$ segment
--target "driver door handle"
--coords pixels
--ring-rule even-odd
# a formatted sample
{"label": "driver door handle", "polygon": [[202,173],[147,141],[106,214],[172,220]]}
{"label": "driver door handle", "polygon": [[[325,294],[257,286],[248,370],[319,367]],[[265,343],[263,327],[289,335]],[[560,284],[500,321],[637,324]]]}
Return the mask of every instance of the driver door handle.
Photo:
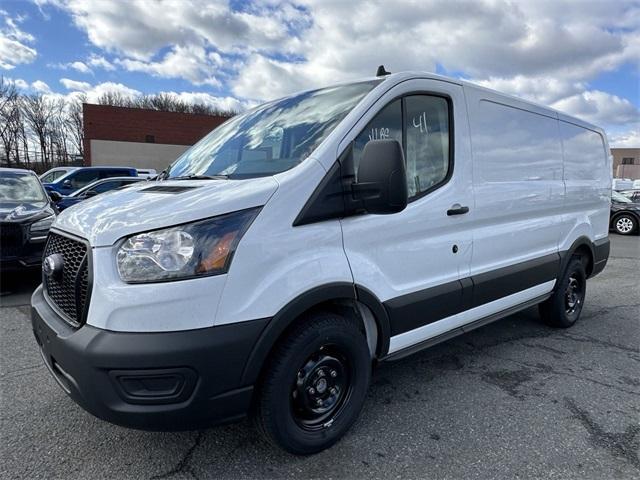
{"label": "driver door handle", "polygon": [[465,214],[469,212],[469,207],[467,206],[462,206],[459,204],[454,204],[448,211],[447,209],[447,214],[448,216],[459,215]]}

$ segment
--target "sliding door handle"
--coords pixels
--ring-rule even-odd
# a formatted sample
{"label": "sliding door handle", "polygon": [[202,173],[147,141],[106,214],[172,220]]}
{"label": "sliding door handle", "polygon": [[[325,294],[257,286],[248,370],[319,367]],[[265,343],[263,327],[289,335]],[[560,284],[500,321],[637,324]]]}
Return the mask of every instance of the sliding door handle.
{"label": "sliding door handle", "polygon": [[465,214],[469,212],[469,207],[465,206],[461,206],[460,204],[454,204],[448,211],[447,209],[447,214],[448,216],[459,215]]}

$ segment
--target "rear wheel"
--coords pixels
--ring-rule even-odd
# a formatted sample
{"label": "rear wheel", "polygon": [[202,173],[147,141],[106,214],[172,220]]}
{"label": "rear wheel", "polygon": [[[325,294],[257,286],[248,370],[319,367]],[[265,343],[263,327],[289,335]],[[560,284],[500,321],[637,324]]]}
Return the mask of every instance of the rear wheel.
{"label": "rear wheel", "polygon": [[630,235],[634,233],[637,229],[638,225],[636,219],[631,215],[627,214],[623,214],[615,218],[613,225],[615,230],[618,234],[625,235]]}
{"label": "rear wheel", "polygon": [[340,439],[357,419],[363,405],[370,381],[371,369],[371,360],[365,335],[355,322],[332,313],[319,313],[311,316],[294,328],[274,352],[266,367],[260,387],[255,419],[259,429],[274,444],[294,454],[312,454],[328,448]]}
{"label": "rear wheel", "polygon": [[562,276],[559,280],[553,295],[547,300],[539,305],[539,309],[541,317],[547,324],[554,327],[567,328],[573,325],[578,319],[583,307],[586,294],[586,273],[584,265],[579,257],[573,257],[569,262]]}

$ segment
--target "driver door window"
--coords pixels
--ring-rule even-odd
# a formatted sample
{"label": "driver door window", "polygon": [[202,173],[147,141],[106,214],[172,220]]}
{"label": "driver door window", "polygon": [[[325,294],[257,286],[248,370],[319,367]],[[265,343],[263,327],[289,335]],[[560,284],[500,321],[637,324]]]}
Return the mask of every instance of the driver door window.
{"label": "driver door window", "polygon": [[393,101],[382,109],[356,138],[353,143],[353,164],[356,172],[365,145],[371,140],[394,139],[402,144],[406,163],[409,200],[417,198],[446,181],[450,169],[449,154],[449,109],[447,99],[432,95],[411,95]]}
{"label": "driver door window", "polygon": [[356,173],[365,146],[369,141],[373,140],[394,139],[403,144],[402,133],[402,100],[398,99],[385,106],[369,123],[361,133],[355,139],[353,145],[353,163]]}

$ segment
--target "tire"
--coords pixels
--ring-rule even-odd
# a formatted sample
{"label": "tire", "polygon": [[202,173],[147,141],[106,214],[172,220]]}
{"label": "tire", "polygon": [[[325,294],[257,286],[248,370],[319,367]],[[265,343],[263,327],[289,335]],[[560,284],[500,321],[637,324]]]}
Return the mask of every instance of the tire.
{"label": "tire", "polygon": [[614,219],[613,226],[614,230],[619,234],[624,235],[630,235],[636,232],[638,227],[638,223],[636,219],[633,215],[627,214],[621,214]]}
{"label": "tire", "polygon": [[357,419],[364,403],[370,382],[372,363],[365,335],[355,322],[333,313],[318,313],[309,316],[296,326],[276,348],[268,361],[259,386],[254,419],[259,431],[273,444],[293,454],[306,455],[319,452],[333,445],[343,436]]}
{"label": "tire", "polygon": [[559,279],[555,290],[551,297],[539,305],[539,312],[544,322],[553,327],[562,328],[566,328],[570,327],[576,323],[580,316],[586,296],[586,273],[584,264],[579,257],[574,256],[569,262],[561,278]]}

